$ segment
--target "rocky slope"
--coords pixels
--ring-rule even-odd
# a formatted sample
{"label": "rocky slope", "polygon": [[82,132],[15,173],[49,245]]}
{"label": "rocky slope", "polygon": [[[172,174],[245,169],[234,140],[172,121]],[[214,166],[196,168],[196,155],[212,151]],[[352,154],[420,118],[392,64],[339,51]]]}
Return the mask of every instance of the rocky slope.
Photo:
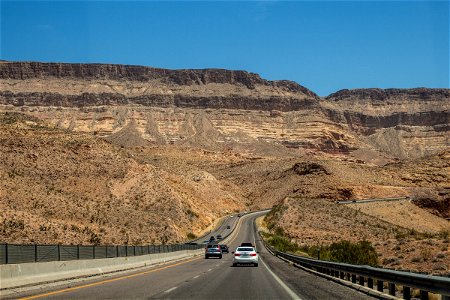
{"label": "rocky slope", "polygon": [[8,113],[0,115],[0,182],[0,241],[9,243],[116,244],[140,244],[178,242],[186,241],[189,233],[199,234],[221,215],[243,209],[245,200],[229,185],[223,184],[210,174],[193,166],[184,166],[179,163],[166,168],[157,167],[152,157],[143,160],[101,139],[85,134],[67,132],[46,124],[40,120],[21,114]]}

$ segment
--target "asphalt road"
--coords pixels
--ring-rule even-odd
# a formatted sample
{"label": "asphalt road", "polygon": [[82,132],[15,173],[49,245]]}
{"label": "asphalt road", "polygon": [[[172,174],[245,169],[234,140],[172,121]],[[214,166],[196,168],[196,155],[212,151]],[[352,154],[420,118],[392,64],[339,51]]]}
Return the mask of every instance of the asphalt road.
{"label": "asphalt road", "polygon": [[258,240],[255,240],[255,230],[253,221],[257,215],[251,214],[242,217],[242,222],[237,228],[239,232],[234,240],[229,243],[231,252],[242,242],[256,242],[257,249],[260,253],[260,260],[259,267],[246,266],[232,267],[232,254],[224,254],[223,259],[205,259],[201,257],[110,277],[103,279],[87,280],[81,283],[73,283],[47,289],[15,295],[17,297],[75,299],[293,299],[368,299],[369,297],[356,291],[300,270],[270,255]]}
{"label": "asphalt road", "polygon": [[[195,242],[201,244],[205,241],[207,240],[209,241],[210,236],[212,236],[216,237],[217,235],[221,235],[224,237],[232,232],[233,229],[239,219],[236,213],[235,215],[229,216],[224,219],[219,227],[208,233],[203,236],[191,241],[191,242]],[[227,226],[230,226],[230,229],[227,229]]]}

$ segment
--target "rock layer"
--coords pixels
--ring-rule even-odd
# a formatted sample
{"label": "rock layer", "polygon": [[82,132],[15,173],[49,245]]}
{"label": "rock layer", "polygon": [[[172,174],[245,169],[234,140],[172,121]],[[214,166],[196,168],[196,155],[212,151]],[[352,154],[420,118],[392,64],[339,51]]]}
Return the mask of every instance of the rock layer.
{"label": "rock layer", "polygon": [[[153,140],[168,141],[187,140],[191,146],[193,139],[192,134],[185,130],[189,125],[188,115],[195,116],[206,111],[206,118],[225,135],[207,143],[203,141],[199,147],[229,140],[254,144],[263,140],[277,143],[291,149],[313,149],[327,152],[347,154],[358,149],[381,151],[389,155],[400,158],[425,156],[447,149],[449,145],[448,134],[450,126],[450,89],[368,89],[342,90],[323,98],[318,97],[314,92],[292,81],[268,81],[253,73],[218,69],[190,70],[170,70],[138,66],[103,64],[74,64],[1,61],[0,66],[0,105],[8,109],[35,111],[43,107],[71,108],[72,122],[65,127],[78,131],[100,131],[106,134],[115,133],[137,116],[144,121],[135,124],[145,139],[146,126],[152,127]],[[155,116],[153,127],[147,124],[149,110],[164,109]],[[92,119],[87,120],[76,109],[83,111],[90,108],[100,111],[93,114]],[[68,117],[55,112],[56,119],[49,114],[45,116],[55,123],[64,124],[63,119]],[[125,116],[116,111],[128,107],[137,113]],[[175,117],[176,123],[167,124],[170,116]],[[89,125],[81,124],[81,120]]]}

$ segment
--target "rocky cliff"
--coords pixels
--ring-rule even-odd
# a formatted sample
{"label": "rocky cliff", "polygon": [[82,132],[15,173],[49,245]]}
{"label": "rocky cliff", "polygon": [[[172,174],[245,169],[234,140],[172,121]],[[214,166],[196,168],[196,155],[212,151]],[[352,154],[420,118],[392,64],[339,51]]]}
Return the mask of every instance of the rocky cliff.
{"label": "rocky cliff", "polygon": [[148,106],[213,108],[279,110],[297,110],[314,104],[318,98],[316,94],[304,87],[294,82],[285,80],[277,81],[264,80],[257,74],[241,71],[235,71],[219,69],[185,70],[171,70],[137,66],[102,64],[77,64],[22,62],[0,62],[0,77],[2,81],[0,100],[2,104],[25,105],[36,106],[40,105],[69,106],[85,106],[135,104]]}
{"label": "rocky cliff", "polygon": [[[218,69],[188,70],[171,70],[137,66],[102,64],[78,64],[23,62],[10,62],[0,61],[0,105],[9,109],[39,110],[43,107],[55,107],[72,109],[72,113],[64,112],[45,115],[51,122],[61,124],[74,131],[99,130],[106,135],[116,132],[135,118],[141,120],[133,125],[137,131],[145,134],[148,119],[153,119],[152,133],[153,139],[170,141],[191,140],[190,117],[206,113],[204,117],[224,135],[220,138],[215,137],[206,144],[228,141],[251,143],[263,140],[277,143],[290,148],[304,148],[336,153],[347,153],[362,148],[385,152],[396,157],[418,157],[438,152],[449,147],[448,133],[450,126],[450,90],[421,88],[411,89],[366,89],[342,90],[323,98],[318,97],[315,93],[292,81],[268,81],[253,73]],[[78,110],[84,111],[91,108],[96,112],[89,116],[79,114]],[[130,107],[133,113],[125,113]]]}

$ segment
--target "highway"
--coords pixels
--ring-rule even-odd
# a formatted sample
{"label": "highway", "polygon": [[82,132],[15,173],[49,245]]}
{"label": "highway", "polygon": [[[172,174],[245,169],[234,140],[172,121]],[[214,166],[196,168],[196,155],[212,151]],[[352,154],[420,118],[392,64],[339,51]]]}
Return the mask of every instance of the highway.
{"label": "highway", "polygon": [[86,280],[82,282],[65,283],[57,286],[14,295],[14,298],[42,299],[46,298],[69,299],[234,299],[369,299],[370,297],[359,292],[293,267],[268,253],[261,243],[256,237],[254,223],[254,219],[263,213],[256,213],[243,216],[237,226],[238,231],[234,239],[229,244],[231,253],[241,242],[255,242],[260,255],[259,267],[246,266],[232,267],[232,254],[224,254],[223,259],[206,259],[202,256],[168,264],[99,279]]}

